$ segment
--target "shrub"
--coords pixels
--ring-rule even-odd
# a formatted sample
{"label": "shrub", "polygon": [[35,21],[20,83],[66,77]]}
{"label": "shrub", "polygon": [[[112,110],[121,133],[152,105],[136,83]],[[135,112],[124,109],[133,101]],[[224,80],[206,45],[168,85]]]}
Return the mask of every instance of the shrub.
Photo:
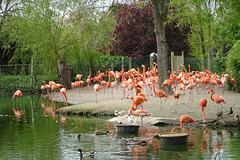
{"label": "shrub", "polygon": [[230,82],[230,71],[232,71],[232,77],[236,79],[236,83],[235,90],[236,92],[240,92],[240,41],[237,41],[228,53],[227,58],[227,63],[226,61],[227,67],[227,73],[229,73],[228,80],[229,87],[232,88],[232,86]]}

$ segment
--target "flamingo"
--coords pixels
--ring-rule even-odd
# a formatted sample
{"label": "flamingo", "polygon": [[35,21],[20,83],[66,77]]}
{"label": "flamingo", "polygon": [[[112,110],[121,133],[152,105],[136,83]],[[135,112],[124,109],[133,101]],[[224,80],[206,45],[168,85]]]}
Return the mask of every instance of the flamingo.
{"label": "flamingo", "polygon": [[146,116],[151,116],[151,112],[150,114],[148,111],[141,109],[139,109],[134,112],[132,112],[133,107],[131,107],[131,110],[130,108],[129,113],[135,116],[137,116],[141,118],[141,124],[143,127],[143,122],[142,118]]}
{"label": "flamingo", "polygon": [[185,88],[184,90],[185,86],[181,81],[180,81],[178,85],[179,88],[182,96],[181,97],[181,104],[184,104],[184,95],[186,94],[184,92]]}
{"label": "flamingo", "polygon": [[57,89],[57,85],[55,84],[53,85],[52,86],[52,90],[54,90],[54,92],[52,96],[52,99],[54,99],[54,96]]}
{"label": "flamingo", "polygon": [[60,92],[61,96],[63,93],[66,99],[66,102],[68,102],[66,94],[67,91],[66,88],[61,88]]}
{"label": "flamingo", "polygon": [[94,91],[96,95],[96,104],[97,102],[97,92],[102,90],[103,87],[101,85],[101,88],[99,84],[95,84],[94,87]]}
{"label": "flamingo", "polygon": [[[189,95],[190,100],[193,100],[193,95],[192,90],[196,85],[196,83],[192,82],[191,83],[187,85],[186,89],[191,89],[189,90],[189,94],[190,96]],[[191,97],[191,95],[192,95],[192,96]]]}
{"label": "flamingo", "polygon": [[137,96],[140,92],[141,94],[141,90],[144,88],[138,83],[136,84],[135,85],[136,94]]}
{"label": "flamingo", "polygon": [[[133,104],[131,108],[134,110],[136,110],[138,105],[140,105],[146,101],[147,103],[147,100],[144,96],[138,95],[134,97],[131,96],[127,98],[129,98],[133,100]],[[135,104],[135,109],[134,107]]]}
{"label": "flamingo", "polygon": [[221,96],[219,95],[215,95],[213,98],[213,91],[214,90],[210,89],[209,92],[212,92],[211,95],[211,100],[216,102],[218,106],[218,111],[219,109],[219,103],[220,103],[222,107],[220,111],[222,110],[223,106],[221,103],[222,103],[226,104],[226,100]]}
{"label": "flamingo", "polygon": [[[111,76],[111,72],[109,68],[108,75],[109,73],[108,77],[109,75],[109,81],[107,83],[107,89],[110,88],[112,88],[111,92],[112,94],[112,99],[113,97],[113,89],[117,84],[117,80],[115,76],[114,79],[115,77],[115,81],[113,82],[110,81]],[[109,89],[108,91],[108,101],[109,99]]]}
{"label": "flamingo", "polygon": [[45,82],[46,81],[42,81],[44,82],[44,85],[41,85],[41,89],[42,91],[41,95],[43,95],[43,93],[46,87]]}
{"label": "flamingo", "polygon": [[175,129],[182,129],[183,125],[183,123],[185,123],[187,129],[188,127],[188,123],[197,123],[194,119],[187,115],[183,115],[180,117],[180,121],[181,127],[175,127],[170,131],[173,132],[174,132]]}
{"label": "flamingo", "polygon": [[79,81],[81,81],[82,75],[81,74],[77,74],[75,79],[79,79]]}
{"label": "flamingo", "polygon": [[119,87],[119,88],[122,87],[123,91],[123,98],[121,99],[125,99],[125,94],[126,90],[125,92],[127,85],[127,84],[126,80],[122,80],[122,82]]}
{"label": "flamingo", "polygon": [[47,92],[49,95],[49,89],[50,91],[51,87],[48,83],[47,85],[46,83],[45,88],[47,88]]}
{"label": "flamingo", "polygon": [[233,85],[232,90],[232,92],[235,85],[236,85],[236,81],[235,78],[232,78],[232,71],[229,72],[231,73],[230,78],[231,84]]}
{"label": "flamingo", "polygon": [[167,92],[169,95],[168,90],[169,85],[173,85],[174,81],[172,77],[170,77],[170,78],[165,80],[161,86],[161,87],[166,86],[167,86]]}
{"label": "flamingo", "polygon": [[224,95],[224,89],[226,81],[226,78],[223,72],[221,79],[220,79],[223,86],[223,91],[222,91]]}
{"label": "flamingo", "polygon": [[18,103],[18,97],[21,96],[22,96],[22,94],[21,90],[17,90],[14,94],[12,98],[14,104],[14,98],[17,97],[17,105]]}
{"label": "flamingo", "polygon": [[89,85],[91,81],[91,74],[89,74],[86,81],[87,83],[87,87],[89,93]]}
{"label": "flamingo", "polygon": [[81,86],[82,86],[84,92],[84,81],[79,81]]}
{"label": "flamingo", "polygon": [[162,104],[162,99],[160,98],[164,98],[164,99],[166,103],[166,99],[169,98],[167,94],[162,90],[161,89],[155,90],[155,86],[156,82],[152,83],[154,84],[150,84],[153,86],[153,90],[156,95],[159,96],[159,97],[161,101],[161,106],[164,107],[164,101]]}
{"label": "flamingo", "polygon": [[101,80],[101,86],[103,86],[104,90],[104,94],[105,92],[105,90],[107,82],[103,80],[102,82]]}
{"label": "flamingo", "polygon": [[207,99],[200,99],[200,105],[202,108],[203,122],[205,123],[204,109],[205,106],[206,108],[207,103]]}
{"label": "flamingo", "polygon": [[180,93],[178,92],[176,92],[176,86],[174,84],[174,95],[175,101],[177,105],[178,108],[178,104],[177,99],[179,99],[180,95]]}
{"label": "flamingo", "polygon": [[21,90],[17,90],[14,94],[12,98],[13,99],[16,97],[22,96],[22,94]]}

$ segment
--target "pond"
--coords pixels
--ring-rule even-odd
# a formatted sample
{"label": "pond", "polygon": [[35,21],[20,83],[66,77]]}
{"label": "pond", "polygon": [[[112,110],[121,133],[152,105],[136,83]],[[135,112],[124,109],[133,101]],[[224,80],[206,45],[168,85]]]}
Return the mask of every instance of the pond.
{"label": "pond", "polygon": [[[170,125],[162,126],[144,126],[139,134],[135,135],[122,135],[118,134],[113,123],[107,122],[108,117],[89,117],[56,115],[55,112],[57,108],[66,106],[66,104],[54,102],[46,99],[42,99],[40,95],[25,95],[13,103],[11,96],[0,96],[0,135],[1,139],[0,144],[0,159],[54,159],[58,160],[69,159],[80,159],[79,148],[86,152],[95,150],[96,154],[94,159],[104,160],[119,159],[207,159],[240,159],[240,132],[238,128],[210,128],[208,127],[190,128],[189,131],[188,141],[186,145],[163,145],[159,139],[153,136],[164,132],[168,132],[174,127]],[[110,131],[110,135],[96,135],[95,132],[99,130],[104,131]],[[147,145],[138,145],[137,143],[143,141],[147,141]],[[78,134],[81,134],[81,142],[74,137]]]}

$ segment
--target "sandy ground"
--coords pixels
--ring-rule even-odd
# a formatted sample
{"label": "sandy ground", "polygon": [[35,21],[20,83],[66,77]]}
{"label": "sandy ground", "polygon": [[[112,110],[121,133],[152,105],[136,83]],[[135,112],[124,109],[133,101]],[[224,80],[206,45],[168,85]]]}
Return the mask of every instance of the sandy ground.
{"label": "sandy ground", "polygon": [[[200,124],[203,122],[202,117],[202,109],[199,103],[201,98],[206,98],[208,102],[205,110],[206,124],[216,125],[223,126],[236,126],[235,118],[224,113],[228,111],[232,106],[234,114],[240,114],[240,94],[235,92],[227,91],[222,92],[222,88],[220,89],[218,88],[213,91],[215,91],[214,95],[221,95],[227,102],[227,104],[223,104],[223,113],[222,117],[217,118],[216,114],[218,111],[218,107],[215,102],[210,99],[210,93],[208,93],[208,89],[202,90],[199,92],[202,93],[198,95],[196,89],[193,89],[193,100],[190,100],[189,90],[185,91],[184,102],[186,104],[181,104],[181,95],[178,101],[179,104],[177,108],[176,102],[173,95],[169,95],[164,107],[160,107],[161,99],[155,95],[146,97],[148,101],[143,104],[143,109],[146,110],[153,115],[143,118],[144,124],[178,124],[179,122],[179,118],[183,115],[187,115],[193,118]],[[98,103],[96,103],[96,95],[93,90],[93,85],[91,85],[88,93],[86,86],[82,91],[82,88],[78,89],[71,89],[67,91],[68,103],[73,105],[67,105],[67,107],[61,108],[57,110],[57,114],[68,114],[91,115],[112,115],[115,110],[124,111],[124,113],[114,118],[119,120],[123,122],[127,122],[127,115],[129,110],[133,103],[132,99],[123,98],[123,90],[120,88],[114,88],[113,91],[113,97],[112,97],[110,88],[108,95],[108,90],[106,89],[104,94],[104,88],[102,92],[97,94]],[[64,96],[57,92],[54,97],[54,101],[65,101]],[[131,116],[135,123],[141,120],[135,116]],[[44,95],[45,98],[51,99],[52,95]],[[142,92],[146,94],[146,85],[142,91]],[[126,96],[130,94],[126,88]],[[135,95],[135,90],[133,90],[133,94]],[[201,86],[199,90],[202,88]]]}

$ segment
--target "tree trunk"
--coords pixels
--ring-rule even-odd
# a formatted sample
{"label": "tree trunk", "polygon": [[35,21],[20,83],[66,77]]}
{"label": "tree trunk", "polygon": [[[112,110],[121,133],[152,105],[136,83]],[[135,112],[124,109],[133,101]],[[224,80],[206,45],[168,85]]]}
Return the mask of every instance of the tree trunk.
{"label": "tree trunk", "polygon": [[71,80],[72,68],[67,68],[66,65],[66,58],[65,56],[61,56],[58,63],[57,74],[58,72],[58,79],[59,83],[63,85],[66,88],[71,88]]}
{"label": "tree trunk", "polygon": [[204,43],[202,28],[201,24],[199,24],[199,33],[200,47],[201,57],[202,55],[201,63],[202,71],[204,71],[206,67],[205,58],[204,56],[205,54],[204,46],[203,41]]}
{"label": "tree trunk", "polygon": [[166,40],[165,34],[167,19],[168,9],[167,5],[169,2],[169,0],[151,0],[153,8],[153,12],[155,25],[155,30],[157,45],[157,58],[158,70],[159,84],[159,88],[161,88],[161,83],[162,85],[163,81],[169,77],[168,72],[168,48]]}
{"label": "tree trunk", "polygon": [[[208,40],[209,38],[208,42],[210,46],[209,45],[208,56],[208,70],[211,71],[212,71],[212,63],[211,52],[212,48],[211,41],[211,15],[212,14],[208,13],[209,14],[209,18],[208,33]],[[210,6],[210,0],[208,2],[208,6]],[[207,11],[209,12],[212,10]]]}

